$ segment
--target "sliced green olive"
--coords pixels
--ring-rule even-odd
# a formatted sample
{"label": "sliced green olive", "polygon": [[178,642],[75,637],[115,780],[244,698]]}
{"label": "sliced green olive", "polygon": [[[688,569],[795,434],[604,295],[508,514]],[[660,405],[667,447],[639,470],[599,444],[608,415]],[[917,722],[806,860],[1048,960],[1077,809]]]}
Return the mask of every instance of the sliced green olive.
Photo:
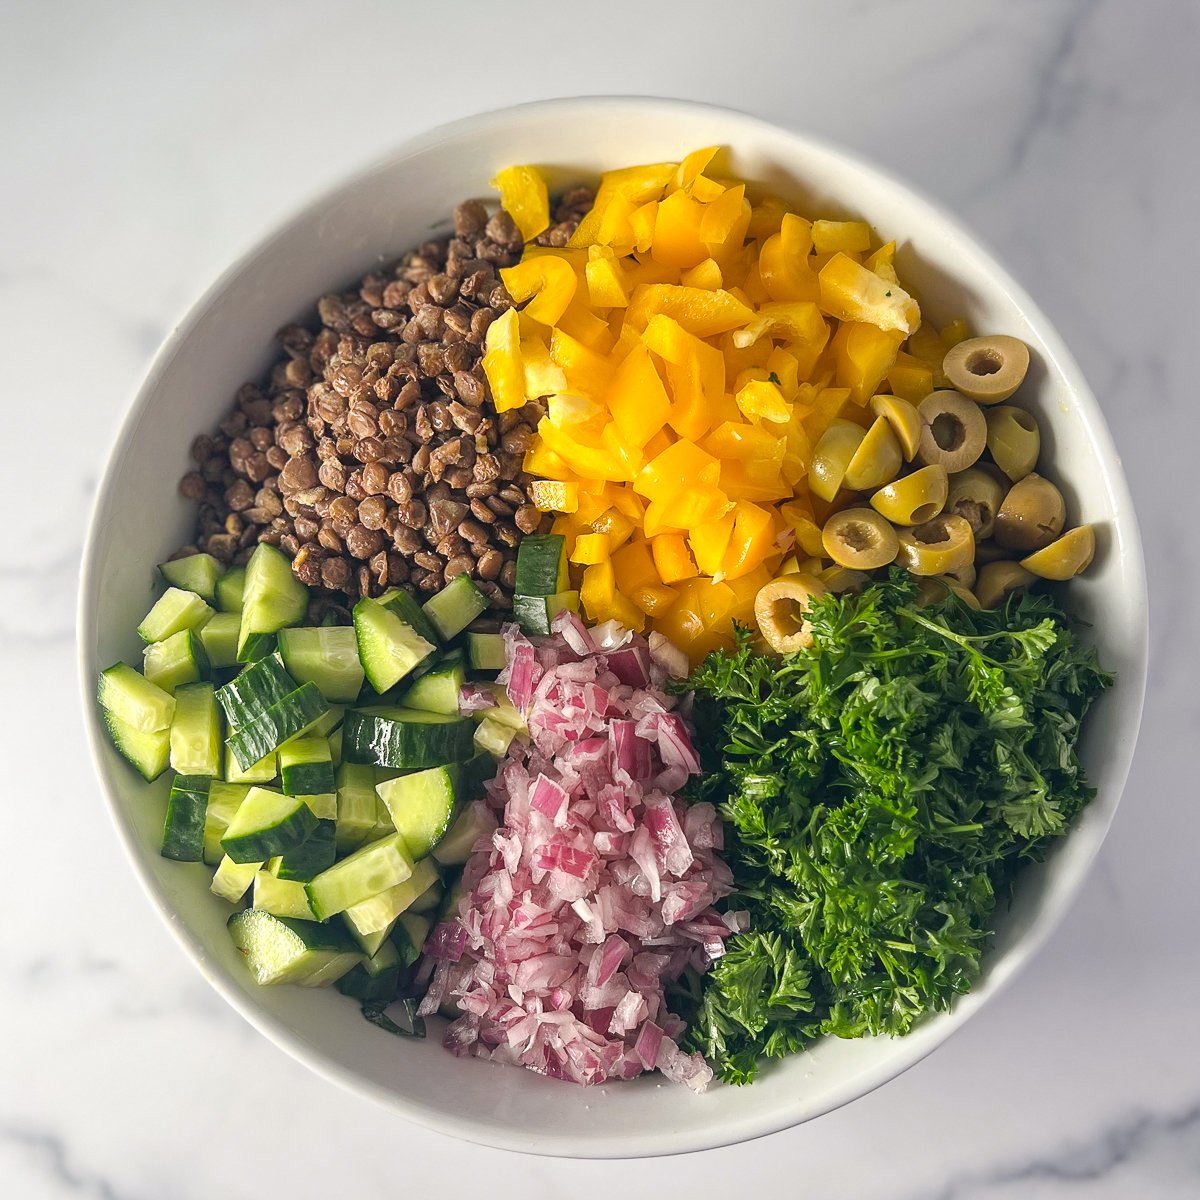
{"label": "sliced green olive", "polygon": [[918,451],[921,429],[920,417],[915,406],[901,397],[889,394],[878,394],[871,399],[871,407],[876,416],[885,418],[890,425],[900,445],[905,461],[912,462]]}
{"label": "sliced green olive", "polygon": [[848,591],[858,592],[870,581],[870,577],[864,572],[844,567],[835,564],[822,570],[817,577],[818,581],[823,585],[826,591],[837,594]]}
{"label": "sliced green olive", "polygon": [[794,574],[789,576],[773,580],[760,589],[755,598],[754,607],[755,617],[761,633],[772,649],[780,653],[796,651],[812,644],[812,627],[807,615],[811,603],[825,595],[825,587],[812,576]]}
{"label": "sliced green olive", "polygon": [[996,514],[995,539],[1003,547],[1028,553],[1049,545],[1059,535],[1065,523],[1066,512],[1064,499],[1058,488],[1040,475],[1031,473],[1013,485],[1007,493]]}
{"label": "sliced green olive", "polygon": [[822,542],[827,554],[836,564],[851,569],[868,571],[882,567],[894,561],[899,548],[899,541],[895,528],[873,508],[857,507],[840,511],[829,517],[822,531]]}
{"label": "sliced green olive", "polygon": [[1018,339],[1003,334],[967,339],[953,347],[945,356],[942,367],[943,374],[955,389],[982,404],[997,404],[1009,398],[1022,383],[1028,370],[1030,360],[1028,347]]}
{"label": "sliced green olive", "polygon": [[971,591],[951,576],[932,576],[921,579],[915,599],[916,605],[923,607],[944,601],[950,593],[955,595],[969,607],[978,611],[981,606],[979,601]]}
{"label": "sliced green olive", "polygon": [[986,421],[979,406],[973,401],[955,391],[939,390],[924,398],[918,407],[922,425],[918,456],[924,464],[940,464],[950,473],[961,472],[976,462],[985,449],[987,430]]}
{"label": "sliced green olive", "polygon": [[991,538],[984,540],[976,540],[975,562],[977,569],[990,562],[1011,558],[1011,552],[1000,546]]}
{"label": "sliced green olive", "polygon": [[964,517],[972,527],[973,534],[977,541],[990,537],[993,531],[996,515],[1007,491],[1007,484],[1003,484],[983,466],[977,465],[949,477],[947,501],[943,511]]}
{"label": "sliced green olive", "polygon": [[1028,475],[1036,466],[1040,448],[1040,430],[1036,420],[1028,411],[1013,406],[1002,405],[989,409],[986,414],[987,436],[985,444],[997,466],[1014,482]]}
{"label": "sliced green olive", "polygon": [[998,560],[987,563],[980,569],[974,589],[980,603],[984,608],[991,609],[999,607],[1010,594],[1022,590],[1034,581],[1035,576],[1018,563],[1007,560]]}
{"label": "sliced green olive", "polygon": [[902,465],[901,445],[888,420],[883,417],[877,417],[863,438],[847,466],[843,480],[844,486],[859,491],[873,490],[893,480],[898,474]]}
{"label": "sliced green olive", "polygon": [[960,584],[966,589],[973,589],[976,583],[977,575],[976,564],[972,561],[954,570],[946,572],[946,577]]}
{"label": "sliced green olive", "polygon": [[1083,525],[1072,529],[1048,545],[1021,560],[1020,566],[1040,578],[1058,581],[1065,581],[1080,573],[1090,565],[1095,553],[1095,536],[1093,526]]}
{"label": "sliced green olive", "polygon": [[972,561],[974,556],[974,540],[970,525],[963,517],[943,514],[923,524],[899,531],[899,552],[897,561],[913,574],[923,576],[943,575],[961,568]]}
{"label": "sliced green olive", "polygon": [[822,435],[814,448],[809,470],[809,488],[811,492],[827,502],[832,502],[843,483],[847,468],[866,435],[866,431],[858,424],[842,419],[834,419]]}
{"label": "sliced green olive", "polygon": [[870,499],[871,506],[893,523],[899,525],[918,525],[932,519],[942,511],[946,501],[948,489],[948,477],[945,468],[939,465],[929,465],[897,479],[875,492]]}

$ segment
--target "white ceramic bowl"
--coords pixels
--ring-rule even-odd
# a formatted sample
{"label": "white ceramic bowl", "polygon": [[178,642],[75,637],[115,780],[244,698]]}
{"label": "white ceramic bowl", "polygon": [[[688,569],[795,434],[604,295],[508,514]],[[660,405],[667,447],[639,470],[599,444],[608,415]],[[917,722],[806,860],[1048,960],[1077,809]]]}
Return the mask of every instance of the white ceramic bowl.
{"label": "white ceramic bowl", "polygon": [[[421,136],[309,206],[270,235],[219,279],[164,344],[120,431],[100,489],[86,553],[79,618],[82,683],[95,764],[125,848],[152,901],[206,978],[254,1026],[316,1072],[432,1128],[493,1146],[552,1155],[613,1158],[689,1151],[745,1140],[804,1121],[857,1098],[900,1073],[945,1040],[1012,978],[1048,936],[1079,889],[1113,816],[1127,774],[1142,707],[1147,637],[1145,581],[1138,529],[1116,449],[1079,369],[1035,303],[954,219],[892,178],[835,148],[725,109],[656,99],[602,98],[541,103],[470,118]],[[813,215],[862,215],[884,237],[899,240],[899,273],[938,323],[963,314],[977,330],[1010,333],[1030,343],[1034,362],[1021,395],[1042,421],[1044,452],[1075,516],[1097,524],[1099,547],[1092,571],[1071,586],[1075,609],[1092,623],[1103,661],[1120,679],[1089,720],[1084,756],[1099,796],[1043,866],[1029,872],[986,960],[986,975],[955,1008],[900,1040],[829,1041],[766,1071],[752,1088],[714,1087],[700,1098],[652,1077],[587,1090],[448,1054],[435,1034],[422,1043],[390,1037],[361,1019],[351,1002],[332,991],[255,987],[232,947],[224,925],[231,909],[208,892],[209,869],[159,858],[164,781],[148,789],[108,745],[91,699],[97,670],[120,658],[137,662],[136,624],[151,600],[156,564],[189,537],[193,511],[176,493],[193,435],[216,425],[242,381],[260,376],[273,358],[272,333],[288,320],[309,318],[316,298],[446,227],[453,207],[463,198],[486,195],[495,170],[519,161],[545,164],[559,182],[595,177],[604,168],[667,159],[714,142],[730,146],[738,175],[767,182]]]}

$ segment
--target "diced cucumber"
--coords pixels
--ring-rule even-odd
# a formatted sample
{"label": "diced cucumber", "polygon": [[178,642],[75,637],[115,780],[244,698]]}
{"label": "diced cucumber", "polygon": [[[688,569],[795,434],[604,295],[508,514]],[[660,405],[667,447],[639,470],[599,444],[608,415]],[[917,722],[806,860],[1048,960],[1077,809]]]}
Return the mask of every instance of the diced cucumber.
{"label": "diced cucumber", "polygon": [[195,593],[211,606],[216,603],[216,587],[224,569],[216,558],[206,553],[198,553],[159,564],[159,571],[168,585]]}
{"label": "diced cucumber", "polygon": [[232,729],[251,722],[298,688],[299,684],[287,671],[279,655],[271,655],[260,660],[242,670],[238,676],[219,689],[216,694]]}
{"label": "diced cucumber", "polygon": [[138,627],[137,632],[144,642],[150,643],[161,642],[182,631],[200,627],[212,616],[214,610],[197,593],[170,586],[156,602]]}
{"label": "diced cucumber", "polygon": [[[396,832],[389,813],[383,801],[376,795],[376,822],[368,841],[374,841],[384,837],[390,836]],[[377,776],[376,787],[382,782]]]}
{"label": "diced cucumber", "polygon": [[399,989],[402,968],[398,952],[389,940],[383,938],[375,953],[341,977],[335,985],[342,994],[359,1000],[386,1001],[395,998]]}
{"label": "diced cucumber", "polygon": [[435,882],[417,897],[408,908],[407,913],[421,913],[436,910],[439,906],[445,891],[440,882]]}
{"label": "diced cucumber", "polygon": [[224,855],[221,843],[230,822],[247,795],[249,787],[245,785],[214,780],[209,785],[207,809],[204,818],[203,845],[203,860],[210,865],[216,865]]}
{"label": "diced cucumber", "polygon": [[437,645],[438,639],[437,631],[417,600],[408,592],[401,589],[392,589],[379,598],[379,603],[385,606],[426,640]]}
{"label": "diced cucumber", "polygon": [[458,801],[460,805],[484,798],[486,783],[495,778],[497,771],[497,763],[491,755],[483,751],[479,751],[458,767]]}
{"label": "diced cucumber", "polygon": [[253,886],[253,907],[278,916],[312,921],[313,917],[303,882],[281,878],[264,869],[255,874]]}
{"label": "diced cucumber", "polygon": [[377,791],[388,811],[395,829],[403,838],[413,860],[424,859],[449,829],[457,799],[457,769],[453,766],[438,766],[403,776],[378,785]]}
{"label": "diced cucumber", "polygon": [[519,732],[524,732],[527,728],[524,716],[512,703],[504,686],[497,683],[480,683],[476,686],[488,689],[495,699],[495,704],[491,707],[477,710],[470,715],[477,721],[490,719],[500,724],[510,727]]}
{"label": "diced cucumber", "polygon": [[160,852],[162,856],[176,861],[199,862],[203,857],[205,823],[211,779],[206,776],[180,774],[172,780]]}
{"label": "diced cucumber", "polygon": [[459,712],[459,692],[466,678],[464,658],[460,651],[445,656],[438,664],[409,687],[399,702],[405,707],[456,716]]}
{"label": "diced cucumber", "polygon": [[221,717],[212,685],[208,683],[193,683],[178,687],[175,694],[176,709],[170,732],[170,766],[180,774],[213,777],[221,775],[222,752]]}
{"label": "diced cucumber", "polygon": [[252,633],[242,643],[241,638],[241,625],[239,620],[239,642],[238,661],[247,664],[252,664],[277,652],[277,633]]}
{"label": "diced cucumber", "polygon": [[354,606],[353,617],[359,657],[371,686],[379,693],[387,691],[436,651],[436,645],[423,637],[401,619],[395,611],[365,596]]}
{"label": "diced cucumber", "polygon": [[250,908],[234,915],[229,922],[229,930],[235,946],[245,957],[248,968],[259,985],[291,983],[306,986],[318,986],[331,983],[362,960],[363,956],[344,929],[315,922],[275,916],[261,909]]}
{"label": "diced cucumber", "polygon": [[298,881],[306,883],[333,865],[336,860],[335,835],[335,821],[331,819],[319,819],[315,830],[300,846],[281,855],[276,873],[280,879]]}
{"label": "diced cucumber", "polygon": [[467,650],[468,660],[472,669],[483,671],[498,671],[504,669],[507,663],[504,639],[500,633],[485,632],[481,633],[467,632]]}
{"label": "diced cucumber", "polygon": [[328,739],[335,729],[341,725],[346,710],[344,705],[333,704],[326,713],[313,724],[309,732],[309,736],[324,738],[328,744]]}
{"label": "diced cucumber", "polygon": [[339,852],[356,849],[368,840],[375,825],[376,795],[374,769],[371,765],[348,763],[340,765],[336,773],[337,789],[336,845]]}
{"label": "diced cucumber", "polygon": [[515,594],[513,598],[513,616],[525,633],[537,636],[548,636],[551,632],[551,624],[555,616],[562,610],[579,611],[579,592],[567,590],[558,593],[542,596]]}
{"label": "diced cucumber", "polygon": [[468,719],[396,707],[376,707],[347,712],[343,725],[343,754],[347,761],[372,763],[380,766],[404,769],[417,769],[461,761],[471,756],[473,722]]}
{"label": "diced cucumber", "polygon": [[413,865],[400,834],[393,834],[366,845],[320,874],[306,885],[311,906],[315,915],[322,921],[406,880],[412,875]]}
{"label": "diced cucumber", "polygon": [[168,766],[170,752],[170,735],[167,729],[147,733],[139,731],[107,709],[101,710],[110,738],[118,752],[137,769],[144,779],[150,782],[159,777]]}
{"label": "diced cucumber", "polygon": [[219,861],[210,886],[212,893],[235,905],[246,895],[263,863],[238,863],[226,856]]}
{"label": "diced cucumber", "polygon": [[328,740],[324,737],[309,735],[294,738],[281,746],[278,752],[278,758],[282,788],[285,794],[293,796],[309,796],[328,795],[336,792],[337,785]]}
{"label": "diced cucumber", "polygon": [[227,746],[243,768],[251,765],[278,748],[292,737],[308,731],[312,725],[328,712],[329,706],[315,684],[306,683],[257,716],[251,723],[241,725],[231,730],[227,738]]}
{"label": "diced cucumber", "polygon": [[317,818],[302,799],[259,787],[252,787],[231,821],[221,841],[225,854],[236,863],[261,862],[300,847],[317,828]]}
{"label": "diced cucumber", "polygon": [[185,629],[171,635],[165,639],[146,646],[143,653],[143,670],[146,678],[164,690],[173,694],[179,685],[201,681],[208,673],[209,665],[200,635],[193,629]]}
{"label": "diced cucumber", "polygon": [[474,734],[474,745],[498,759],[505,756],[517,731],[510,726],[488,715],[476,728]]}
{"label": "diced cucumber", "polygon": [[317,685],[327,700],[337,703],[350,703],[356,699],[363,686],[364,670],[359,657],[357,641],[354,629],[344,626],[334,627],[305,627],[281,629],[278,634],[278,648],[285,666],[298,683],[311,682]]}
{"label": "diced cucumber", "polygon": [[402,965],[409,966],[418,959],[426,939],[432,927],[431,921],[415,912],[411,909],[400,915],[390,939],[396,948]]}
{"label": "diced cucumber", "polygon": [[[353,926],[348,923],[349,932],[366,956],[373,956],[388,940],[393,931],[397,918],[393,918],[391,923],[382,930],[366,933],[359,933]],[[345,912],[341,916],[346,917]]]}
{"label": "diced cucumber", "polygon": [[100,673],[97,694],[101,707],[111,714],[125,726],[137,733],[151,733],[168,729],[174,715],[175,701],[172,695],[122,661]]}
{"label": "diced cucumber", "polygon": [[425,859],[414,866],[411,877],[400,883],[347,908],[342,915],[353,934],[360,939],[364,936],[390,930],[398,916],[405,911],[427,890],[440,880],[436,865],[431,859]]}
{"label": "diced cucumber", "polygon": [[526,596],[547,596],[566,591],[570,588],[568,566],[564,536],[560,534],[525,535],[521,540],[518,549],[514,592]]}
{"label": "diced cucumber", "polygon": [[242,608],[246,574],[246,568],[242,566],[235,566],[226,571],[217,581],[215,590],[217,606],[221,612],[240,614]]}
{"label": "diced cucumber", "polygon": [[456,866],[466,863],[476,843],[482,838],[489,838],[497,827],[497,819],[487,805],[477,800],[464,809],[445,836],[433,851],[432,857],[445,866]]}
{"label": "diced cucumber", "polygon": [[278,773],[276,752],[272,752],[244,770],[240,767],[235,757],[231,754],[226,755],[225,776],[226,782],[242,784],[269,783],[273,781]]}
{"label": "diced cucumber", "polygon": [[290,561],[280,550],[266,543],[258,543],[246,566],[239,645],[239,661],[245,661],[250,638],[257,634],[273,634],[283,628],[300,624],[306,618],[308,603],[308,590],[293,574]]}
{"label": "diced cucumber", "polygon": [[200,629],[201,640],[212,668],[223,668],[237,666],[237,647],[240,625],[240,616],[235,613],[217,612]]}
{"label": "diced cucumber", "polygon": [[422,609],[443,640],[449,640],[458,634],[487,608],[488,600],[467,574],[457,576],[440,591],[424,603]]}

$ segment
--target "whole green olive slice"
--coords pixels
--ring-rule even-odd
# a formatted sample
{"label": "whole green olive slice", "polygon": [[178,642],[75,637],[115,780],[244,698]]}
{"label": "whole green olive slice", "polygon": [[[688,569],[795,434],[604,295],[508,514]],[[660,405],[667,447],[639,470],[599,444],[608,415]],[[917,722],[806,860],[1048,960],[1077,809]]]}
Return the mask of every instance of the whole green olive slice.
{"label": "whole green olive slice", "polygon": [[939,465],[929,465],[897,479],[875,492],[870,499],[871,506],[894,524],[904,526],[921,524],[938,515],[942,510],[947,499],[948,477],[945,468]]}
{"label": "whole green olive slice", "polygon": [[858,507],[839,511],[828,518],[822,530],[822,542],[828,556],[838,565],[855,570],[871,570],[885,566],[895,560],[899,547],[898,536],[894,527],[880,514],[872,508]]}
{"label": "whole green olive slice", "polygon": [[761,633],[772,649],[780,653],[796,651],[812,644],[812,627],[807,615],[811,603],[823,597],[826,589],[818,580],[808,575],[793,574],[770,581],[759,590],[754,600],[754,614]]}
{"label": "whole green olive slice", "polygon": [[921,525],[899,531],[899,552],[896,560],[914,575],[925,576],[943,575],[961,568],[974,559],[974,539],[969,523],[962,517],[943,514]]}
{"label": "whole green olive slice", "polygon": [[1080,573],[1090,565],[1095,553],[1095,535],[1092,525],[1081,525],[1070,530],[1054,541],[1021,560],[1020,566],[1038,577],[1050,580],[1065,581]]}
{"label": "whole green olive slice", "polygon": [[878,416],[867,432],[847,465],[843,481],[845,487],[859,491],[873,490],[891,481],[899,473],[902,463],[901,445],[888,420]]}
{"label": "whole green olive slice", "polygon": [[1028,347],[1018,339],[1002,334],[963,340],[946,353],[941,370],[953,388],[982,404],[998,404],[1009,398],[1022,383],[1027,373],[1030,359]]}
{"label": "whole green olive slice", "polygon": [[900,444],[905,461],[911,462],[918,452],[921,428],[921,422],[916,407],[910,402],[901,397],[889,394],[878,394],[871,399],[871,408],[877,417],[883,417],[888,421]]}
{"label": "whole green olive slice", "polygon": [[832,502],[843,483],[848,466],[866,435],[866,431],[856,423],[839,418],[833,420],[817,442],[814,448],[809,468],[809,489],[815,495],[828,502]]}
{"label": "whole green olive slice", "polygon": [[996,514],[994,537],[1002,547],[1027,553],[1048,545],[1059,535],[1065,523],[1066,511],[1065,502],[1059,489],[1052,483],[1036,473],[1031,473],[1013,485],[1008,491]]}
{"label": "whole green olive slice", "polygon": [[986,447],[987,424],[982,411],[975,402],[955,391],[939,390],[924,398],[918,407],[922,425],[918,456],[923,463],[941,465],[950,473],[959,472],[974,464]]}

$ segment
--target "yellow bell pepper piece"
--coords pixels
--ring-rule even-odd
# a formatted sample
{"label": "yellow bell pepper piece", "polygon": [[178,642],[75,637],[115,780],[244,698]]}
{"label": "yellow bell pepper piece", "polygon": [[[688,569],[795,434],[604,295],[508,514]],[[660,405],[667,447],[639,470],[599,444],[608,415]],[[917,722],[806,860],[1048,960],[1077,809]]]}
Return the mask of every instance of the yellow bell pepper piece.
{"label": "yellow bell pepper piece", "polygon": [[610,171],[602,175],[593,207],[585,216],[567,243],[572,248],[586,247],[596,242],[605,210],[614,197],[621,196],[639,205],[658,198],[672,178],[677,167],[676,163],[655,163]]}
{"label": "yellow bell pepper piece", "polygon": [[672,266],[683,268],[694,266],[709,256],[707,248],[701,240],[700,227],[705,207],[683,190],[672,192],[659,202],[650,250],[656,261]]}
{"label": "yellow bell pepper piece", "polygon": [[524,370],[520,350],[519,326],[516,310],[510,308],[489,325],[486,336],[483,367],[497,412],[502,412],[522,407],[526,401]]}
{"label": "yellow bell pepper piece", "polygon": [[609,484],[608,490],[611,503],[610,507],[630,520],[635,528],[640,527],[644,518],[646,502],[634,492],[631,484]]}
{"label": "yellow bell pepper piece", "polygon": [[681,273],[680,281],[683,286],[710,291],[723,289],[723,279],[721,267],[714,258],[706,258],[702,263]]}
{"label": "yellow bell pepper piece", "polygon": [[690,193],[695,200],[707,205],[717,200],[725,192],[725,186],[717,181],[706,176],[702,175],[695,180],[690,189]]}
{"label": "yellow bell pepper piece", "polygon": [[673,589],[661,584],[648,584],[635,589],[629,593],[630,601],[647,616],[654,617],[666,612],[678,599],[678,593]]}
{"label": "yellow bell pepper piece", "polygon": [[501,206],[512,218],[520,231],[524,241],[528,242],[545,231],[550,226],[550,217],[547,184],[537,169],[530,166],[511,166],[499,172],[489,185],[499,190]]}
{"label": "yellow bell pepper piece", "polygon": [[634,531],[634,523],[629,517],[614,508],[610,508],[593,521],[591,527],[594,532],[605,534],[608,538],[609,552],[614,552],[631,538]]}
{"label": "yellow bell pepper piece", "polygon": [[640,206],[628,217],[635,250],[644,255],[652,250],[660,202],[655,199]]}
{"label": "yellow bell pepper piece", "polygon": [[[744,349],[753,345],[765,336],[783,337],[796,344],[790,348],[795,352],[802,348],[806,351],[819,353],[829,338],[829,327],[817,305],[811,302],[774,302],[763,304],[754,317],[744,328],[733,332],[732,341],[736,347]],[[769,345],[765,350],[768,357],[770,350]]]}
{"label": "yellow bell pepper piece", "polygon": [[775,541],[774,519],[770,510],[746,501],[739,501],[734,510],[734,526],[720,567],[719,576],[724,579],[734,580],[740,578],[761,565],[769,556],[778,551]]}
{"label": "yellow bell pepper piece", "polygon": [[820,306],[823,311],[840,320],[865,322],[881,328],[898,330],[907,336],[913,333],[920,325],[920,311],[916,301],[897,284],[887,281],[851,259],[844,252],[837,252],[819,272]]}
{"label": "yellow bell pepper piece", "polygon": [[535,437],[523,460],[523,469],[527,474],[557,481],[572,481],[573,473],[567,464],[545,444],[541,437]]}
{"label": "yellow bell pepper piece", "polygon": [[680,439],[646,464],[633,484],[634,491],[652,501],[668,501],[697,485],[702,487],[717,484],[720,472],[720,464],[717,459],[704,451],[692,441]]}
{"label": "yellow bell pepper piece", "polygon": [[613,196],[604,209],[596,236],[596,243],[618,249],[624,254],[632,250],[636,240],[631,220],[633,214],[640,205],[623,195],[618,194]]}
{"label": "yellow bell pepper piece", "polygon": [[845,322],[840,327],[832,342],[835,358],[835,379],[838,386],[849,388],[853,403],[864,405],[875,393],[895,361],[904,334],[894,330],[882,330],[873,325],[856,322]]}
{"label": "yellow bell pepper piece", "polygon": [[529,498],[538,510],[543,512],[576,513],[579,507],[579,484],[572,482],[535,479],[529,485]]}
{"label": "yellow bell pepper piece", "polygon": [[611,554],[610,539],[608,533],[598,532],[582,532],[576,537],[574,546],[569,555],[569,560],[577,564],[588,565],[603,563],[609,560]]}
{"label": "yellow bell pepper piece", "polygon": [[832,422],[842,416],[851,396],[848,388],[823,388],[813,392],[810,415],[803,419],[803,427],[812,442],[818,441]]}
{"label": "yellow bell pepper piece", "polygon": [[779,232],[766,239],[762,246],[757,265],[757,274],[768,299],[779,301],[816,301],[818,297],[818,284],[816,275],[808,263],[808,255],[812,245],[811,224],[795,214],[788,213],[783,218]]}
{"label": "yellow bell pepper piece", "polygon": [[753,206],[751,217],[747,231],[747,236],[753,239],[764,240],[780,231],[783,219],[788,210],[784,201],[778,197],[766,196]]}
{"label": "yellow bell pepper piece", "polygon": [[812,224],[812,243],[817,254],[830,254],[838,252],[855,253],[866,253],[870,248],[871,238],[870,227],[863,221],[846,221],[818,220]]}
{"label": "yellow bell pepper piece", "polygon": [[614,366],[605,355],[598,353],[564,331],[556,328],[552,333],[550,345],[550,359],[565,372],[570,389],[574,392],[594,396],[603,394],[610,384],[614,373]]}
{"label": "yellow bell pepper piece", "polygon": [[635,287],[625,319],[635,328],[644,328],[655,314],[668,315],[685,330],[702,339],[744,326],[754,318],[753,310],[725,289],[711,290],[676,285],[654,284]]}
{"label": "yellow bell pepper piece", "polygon": [[717,519],[697,526],[688,537],[688,545],[700,571],[706,575],[717,576],[720,572],[733,532],[736,519],[735,510]]}
{"label": "yellow bell pepper piece", "polygon": [[944,327],[939,334],[948,351],[971,336],[969,326],[965,318],[956,318]]}
{"label": "yellow bell pepper piece", "polygon": [[890,241],[882,246],[864,260],[864,267],[891,283],[899,283],[894,266],[894,260],[896,249],[896,241]]}
{"label": "yellow bell pepper piece", "polygon": [[765,420],[773,422],[785,422],[791,417],[791,408],[784,398],[780,388],[768,380],[752,380],[739,389],[735,396],[736,403],[747,420]]}
{"label": "yellow bell pepper piece", "polygon": [[739,421],[735,422],[726,421],[706,436],[701,444],[702,449],[723,462],[730,460],[746,462],[756,460],[771,460],[781,452],[782,439],[765,430],[760,426]]}
{"label": "yellow bell pepper piece", "polygon": [[548,345],[539,337],[522,337],[520,341],[520,352],[524,374],[524,387],[527,398],[534,399],[567,390],[566,374],[551,361]]}
{"label": "yellow bell pepper piece", "polygon": [[609,445],[590,445],[577,439],[544,417],[537,428],[545,444],[559,456],[576,475],[585,479],[625,481],[634,479],[634,475],[624,459]]}
{"label": "yellow bell pepper piece", "polygon": [[787,527],[793,530],[797,543],[807,555],[824,555],[820,528],[816,523],[811,506],[798,500],[793,500],[780,506],[780,515]]}
{"label": "yellow bell pepper piece", "polygon": [[619,590],[630,596],[640,587],[661,583],[655,568],[648,543],[642,540],[628,542],[612,554],[616,584]]}
{"label": "yellow bell pepper piece", "polygon": [[726,189],[718,198],[707,205],[701,220],[700,237],[710,256],[723,263],[741,252],[752,213],[751,207],[745,196],[745,184]]}
{"label": "yellow bell pepper piece", "polygon": [[664,584],[673,584],[693,577],[699,572],[687,545],[687,539],[681,534],[660,534],[650,542],[652,556],[657,575]]}
{"label": "yellow bell pepper piece", "polygon": [[607,415],[601,406],[586,397],[568,393],[559,393],[546,398],[546,412],[551,423],[561,429],[569,429],[574,436],[583,436],[586,432],[598,437],[607,419]]}
{"label": "yellow bell pepper piece", "polygon": [[717,520],[731,510],[733,503],[723,491],[713,486],[693,487],[686,492],[667,500],[651,502],[647,507],[643,524],[643,532],[648,539],[667,532],[688,532],[710,521]]}
{"label": "yellow bell pepper piece", "polygon": [[798,363],[795,357],[781,347],[773,347],[765,365],[770,380],[775,383],[786,400],[790,402],[795,400],[798,390]]}
{"label": "yellow bell pepper piece", "polygon": [[888,372],[886,378],[894,394],[913,403],[918,403],[934,390],[932,369],[918,358],[902,351],[897,354],[896,361]]}
{"label": "yellow bell pepper piece", "polygon": [[586,265],[586,276],[589,301],[593,306],[602,308],[625,307],[629,300],[624,278],[624,272],[610,245],[589,247],[589,259]]}
{"label": "yellow bell pepper piece", "polygon": [[620,434],[631,446],[642,447],[666,424],[671,406],[671,400],[646,346],[639,343],[626,357],[620,365],[606,394],[608,406]]}
{"label": "yellow bell pepper piece", "polygon": [[610,560],[606,559],[587,566],[583,573],[580,588],[580,599],[585,614],[592,620],[597,622],[608,619],[608,614],[612,607],[616,589],[614,571]]}
{"label": "yellow bell pepper piece", "polygon": [[713,160],[719,149],[718,145],[701,148],[691,152],[682,159],[675,173],[673,181],[675,188],[689,188],[706,169]]}
{"label": "yellow bell pepper piece", "polygon": [[567,309],[558,320],[555,329],[571,337],[606,360],[611,359],[615,338],[607,322],[588,307],[582,293],[578,293]]}

